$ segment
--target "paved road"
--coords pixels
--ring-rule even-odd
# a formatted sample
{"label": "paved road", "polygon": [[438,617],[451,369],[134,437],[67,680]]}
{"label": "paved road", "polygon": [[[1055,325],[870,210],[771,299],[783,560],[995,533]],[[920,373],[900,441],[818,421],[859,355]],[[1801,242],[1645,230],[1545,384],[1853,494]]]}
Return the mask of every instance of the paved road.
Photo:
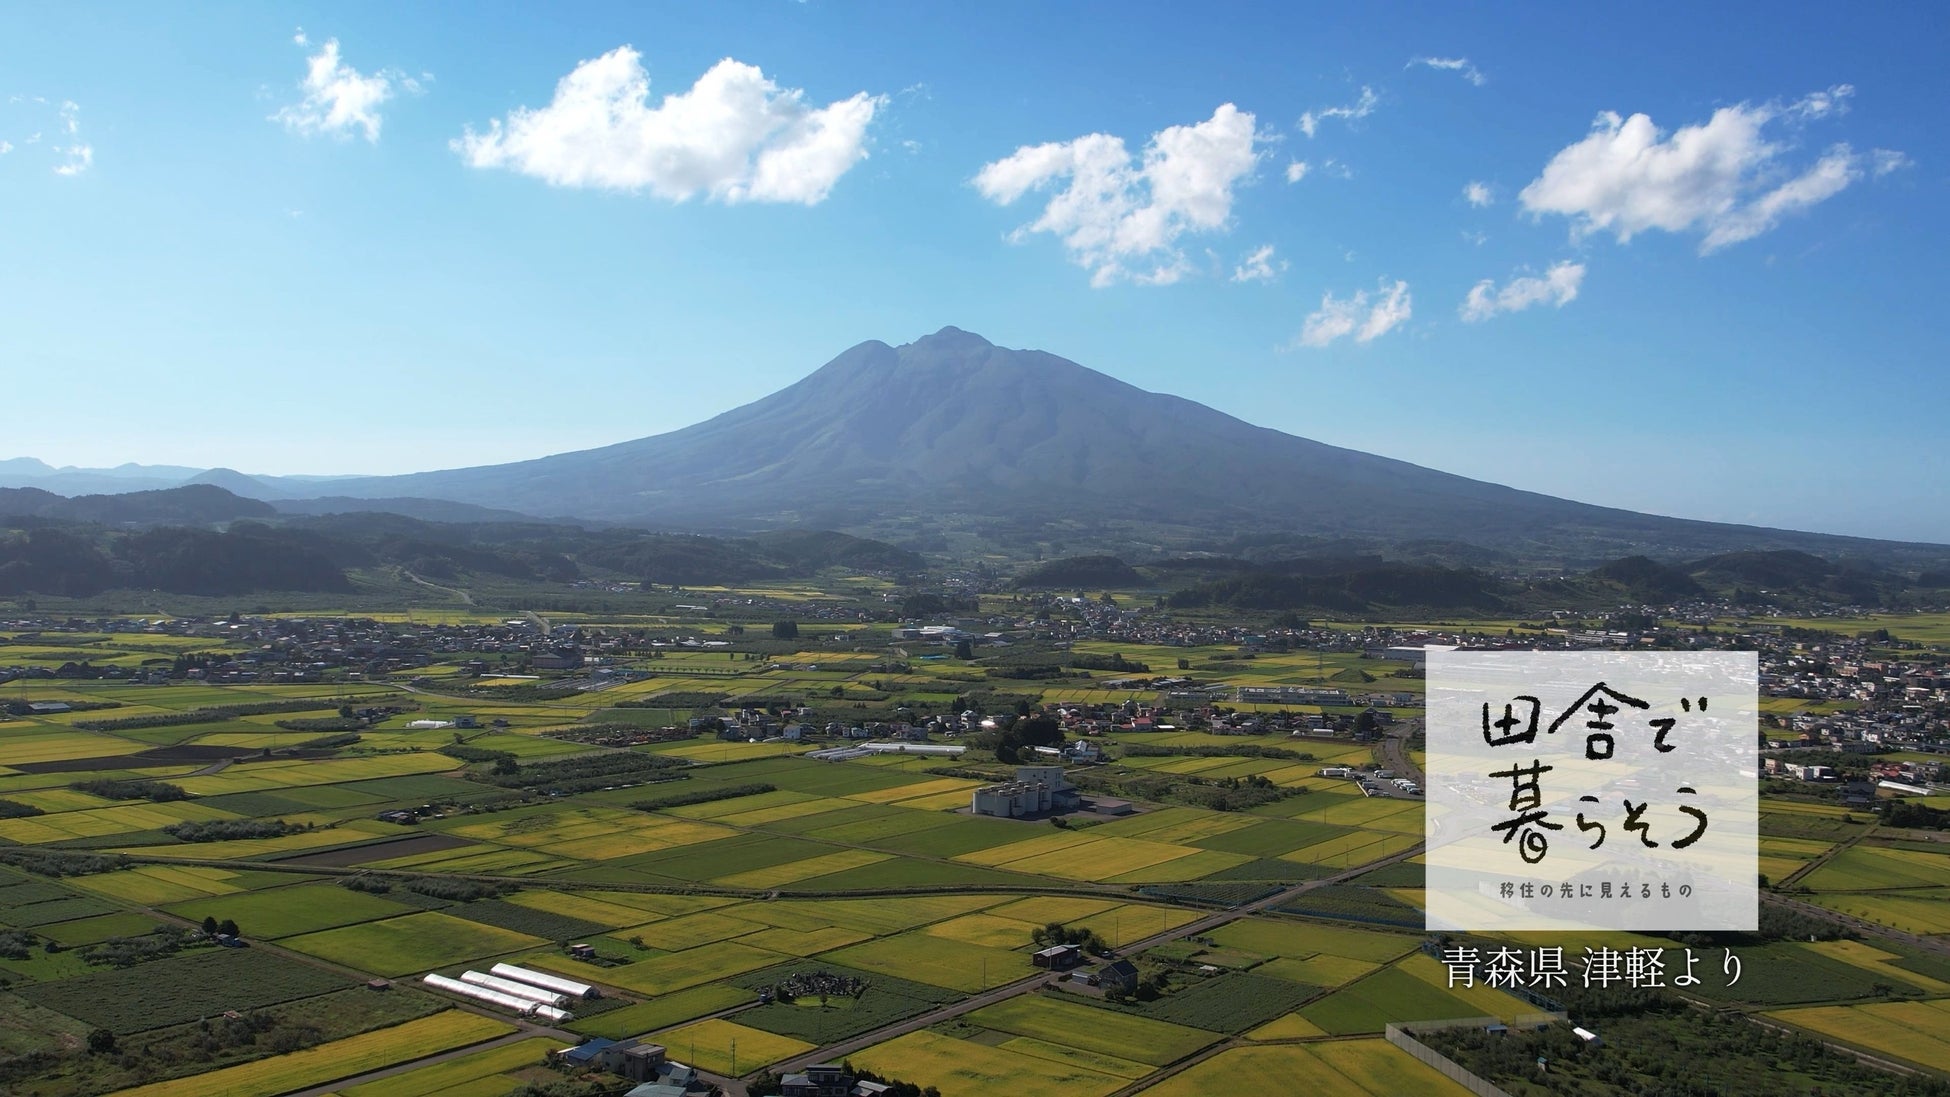
{"label": "paved road", "polygon": [[1420,767],[1413,763],[1406,746],[1408,738],[1420,728],[1420,721],[1408,721],[1399,726],[1382,740],[1379,749],[1380,759],[1384,767],[1419,784],[1424,784],[1424,774]]}
{"label": "paved road", "polygon": [[471,594],[463,589],[439,585],[426,580],[409,571],[402,569],[401,574],[411,582],[454,596],[464,605],[471,606],[475,604]]}

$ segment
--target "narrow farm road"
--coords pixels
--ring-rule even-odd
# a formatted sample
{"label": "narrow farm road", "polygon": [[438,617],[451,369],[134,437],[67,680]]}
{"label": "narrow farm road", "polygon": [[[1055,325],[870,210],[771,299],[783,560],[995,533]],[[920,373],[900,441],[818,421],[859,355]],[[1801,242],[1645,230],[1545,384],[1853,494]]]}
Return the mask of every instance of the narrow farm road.
{"label": "narrow farm road", "polygon": [[464,589],[439,585],[422,578],[410,571],[402,569],[400,574],[413,583],[451,595],[464,605],[472,607],[475,603],[473,597]]}

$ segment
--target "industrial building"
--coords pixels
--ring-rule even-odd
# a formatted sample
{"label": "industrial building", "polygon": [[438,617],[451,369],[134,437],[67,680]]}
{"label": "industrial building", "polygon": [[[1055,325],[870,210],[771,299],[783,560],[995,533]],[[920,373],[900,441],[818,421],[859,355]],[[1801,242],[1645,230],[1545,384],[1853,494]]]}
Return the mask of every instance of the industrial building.
{"label": "industrial building", "polygon": [[972,794],[971,810],[974,814],[1011,818],[1074,810],[1080,805],[1081,793],[1066,781],[1064,767],[1057,765],[1016,766],[1015,781],[977,788]]}

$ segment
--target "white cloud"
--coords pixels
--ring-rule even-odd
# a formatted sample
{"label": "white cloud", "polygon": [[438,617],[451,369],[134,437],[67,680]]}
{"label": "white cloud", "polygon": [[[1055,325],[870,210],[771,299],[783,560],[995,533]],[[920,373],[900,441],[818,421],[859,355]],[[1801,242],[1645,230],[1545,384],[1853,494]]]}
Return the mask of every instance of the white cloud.
{"label": "white cloud", "polygon": [[1473,231],[1464,230],[1461,234],[1464,241],[1479,247],[1486,243],[1488,238],[1486,233],[1479,231]]}
{"label": "white cloud", "polygon": [[803,90],[780,88],[757,67],[728,58],[718,62],[685,91],[667,95],[655,106],[649,105],[650,80],[637,51],[626,45],[580,64],[557,84],[553,99],[545,108],[517,108],[479,134],[470,129],[449,144],[473,168],[505,168],[555,185],[632,192],[645,190],[668,200],[683,201],[700,194],[721,202],[820,203],[845,173],[867,156],[867,128],[887,99],[862,92],[819,108],[808,104]]}
{"label": "white cloud", "polygon": [[[342,61],[338,39],[333,38],[307,59],[307,73],[301,84],[304,96],[299,102],[283,107],[270,119],[284,124],[288,129],[307,136],[328,135],[343,139],[360,130],[368,142],[377,142],[382,124],[380,107],[400,90],[417,94],[422,90],[421,81],[391,68],[366,75]],[[293,36],[293,43],[304,48],[310,43],[302,29]]]}
{"label": "white cloud", "polygon": [[1577,297],[1586,269],[1582,263],[1563,261],[1549,268],[1544,275],[1514,278],[1498,290],[1491,278],[1478,282],[1469,292],[1460,310],[1461,317],[1468,322],[1480,322],[1501,313],[1516,312],[1544,303],[1560,308]]}
{"label": "white cloud", "polygon": [[1456,72],[1473,85],[1479,87],[1487,83],[1487,77],[1466,58],[1417,57],[1411,60],[1404,68],[1411,68],[1419,66],[1440,70]]}
{"label": "white cloud", "polygon": [[1488,185],[1478,181],[1469,181],[1462,190],[1462,195],[1469,205],[1479,208],[1487,207],[1493,203],[1493,197],[1491,189]]}
{"label": "white cloud", "polygon": [[1320,308],[1308,316],[1295,344],[1309,347],[1324,347],[1346,336],[1353,336],[1356,342],[1369,342],[1406,322],[1412,316],[1412,301],[1408,284],[1399,280],[1391,283],[1384,277],[1374,294],[1359,290],[1348,298],[1337,298],[1330,292],[1323,295]]}
{"label": "white cloud", "polygon": [[0,155],[5,155],[13,150],[14,146],[9,142],[4,140],[0,140]]}
{"label": "white cloud", "polygon": [[1817,164],[1782,182],[1790,172],[1781,161],[1791,145],[1769,138],[1769,125],[1819,119],[1843,113],[1852,88],[1840,85],[1790,104],[1738,105],[1717,109],[1708,121],[1665,134],[1644,113],[1625,118],[1612,111],[1599,114],[1588,137],[1559,151],[1518,197],[1531,214],[1556,213],[1572,218],[1574,238],[1608,230],[1622,243],[1643,231],[1700,232],[1702,255],[1773,229],[1782,216],[1811,207],[1841,191],[1862,175],[1859,159],[1846,145],[1835,145]]}
{"label": "white cloud", "polygon": [[1285,180],[1290,184],[1300,182],[1308,173],[1310,169],[1308,163],[1303,161],[1292,161],[1285,167]]}
{"label": "white cloud", "polygon": [[1855,155],[1847,144],[1838,145],[1807,171],[1716,220],[1700,246],[1704,253],[1760,235],[1772,229],[1784,215],[1807,209],[1835,195],[1862,176]]}
{"label": "white cloud", "polygon": [[1270,281],[1290,266],[1286,260],[1274,260],[1275,247],[1270,245],[1263,245],[1248,254],[1234,270],[1231,277],[1232,282]]}
{"label": "white cloud", "polygon": [[985,165],[972,181],[982,196],[999,205],[1009,205],[1031,191],[1054,190],[1037,219],[1013,231],[1012,241],[1040,231],[1062,238],[1074,262],[1092,272],[1092,285],[1101,287],[1126,279],[1145,284],[1168,284],[1189,270],[1175,243],[1183,234],[1224,230],[1230,219],[1234,186],[1249,176],[1260,157],[1254,116],[1226,102],[1205,122],[1166,128],[1151,136],[1140,158],[1132,155],[1121,138],[1099,132],[1069,141],[1022,147],[1007,157]]}
{"label": "white cloud", "polygon": [[1873,176],[1879,177],[1912,166],[1914,161],[1901,151],[1877,148],[1871,151]]}
{"label": "white cloud", "polygon": [[[66,146],[52,146],[53,151],[66,158],[53,168],[55,174],[68,177],[78,176],[92,167],[93,153],[92,145],[79,139],[78,105],[72,101],[64,101],[57,107],[61,130],[70,139]],[[38,142],[42,134],[37,133],[29,140],[29,144]]]}
{"label": "white cloud", "polygon": [[55,151],[62,153],[67,159],[53,168],[54,174],[71,177],[82,174],[92,166],[93,150],[91,145],[84,143],[75,143],[64,147],[57,147]]}
{"label": "white cloud", "polygon": [[1325,119],[1336,118],[1350,122],[1359,120],[1371,115],[1380,100],[1371,88],[1364,85],[1356,102],[1347,106],[1323,108],[1319,110],[1305,112],[1298,121],[1299,128],[1310,138],[1314,137],[1319,123]]}
{"label": "white cloud", "polygon": [[1846,114],[1848,110],[1847,100],[1855,94],[1855,89],[1852,85],[1840,84],[1824,91],[1816,91],[1787,106],[1784,112],[1802,119],[1810,120],[1824,118],[1832,114]]}

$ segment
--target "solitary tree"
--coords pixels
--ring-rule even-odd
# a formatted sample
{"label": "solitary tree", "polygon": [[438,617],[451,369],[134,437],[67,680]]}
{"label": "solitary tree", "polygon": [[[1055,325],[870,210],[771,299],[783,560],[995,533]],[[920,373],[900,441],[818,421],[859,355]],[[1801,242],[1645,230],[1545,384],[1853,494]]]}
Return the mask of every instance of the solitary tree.
{"label": "solitary tree", "polygon": [[234,937],[239,935],[240,931],[236,921],[229,919],[225,919],[218,925],[218,933],[221,935]]}
{"label": "solitary tree", "polygon": [[206,915],[202,922],[201,926],[203,933],[207,936],[213,936],[217,934],[219,927],[217,920],[212,916]]}
{"label": "solitary tree", "polygon": [[797,621],[786,620],[775,622],[772,627],[772,631],[774,639],[796,639],[799,634]]}

